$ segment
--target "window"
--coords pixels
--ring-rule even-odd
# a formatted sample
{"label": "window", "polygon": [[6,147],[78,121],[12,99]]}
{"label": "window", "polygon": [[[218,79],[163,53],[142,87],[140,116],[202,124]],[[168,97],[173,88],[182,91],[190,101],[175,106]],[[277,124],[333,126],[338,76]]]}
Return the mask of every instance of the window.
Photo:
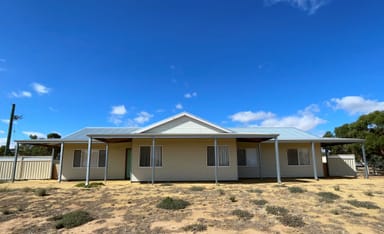
{"label": "window", "polygon": [[258,152],[256,148],[249,148],[241,149],[243,148],[239,149],[238,148],[237,154],[238,166],[245,166],[252,167],[256,167],[258,163],[257,162]]}
{"label": "window", "polygon": [[[151,164],[152,158],[151,151],[152,147],[150,146],[141,146],[140,149],[140,155],[139,166],[142,167],[151,167],[152,163]],[[161,167],[162,165],[162,147],[160,146],[155,146],[155,166],[157,167]]]}
{"label": "window", "polygon": [[307,149],[288,149],[287,151],[288,165],[310,165],[309,150]]}
{"label": "window", "polygon": [[[219,166],[229,166],[229,156],[228,147],[226,146],[217,146],[218,165]],[[215,151],[214,146],[208,146],[207,149],[207,165],[210,166],[215,166]]]}
{"label": "window", "polygon": [[[92,150],[90,165],[90,167],[105,167],[106,161],[106,151],[104,150]],[[87,165],[87,159],[88,153],[87,155],[87,150],[75,150],[74,153],[73,163],[73,167],[86,167]]]}

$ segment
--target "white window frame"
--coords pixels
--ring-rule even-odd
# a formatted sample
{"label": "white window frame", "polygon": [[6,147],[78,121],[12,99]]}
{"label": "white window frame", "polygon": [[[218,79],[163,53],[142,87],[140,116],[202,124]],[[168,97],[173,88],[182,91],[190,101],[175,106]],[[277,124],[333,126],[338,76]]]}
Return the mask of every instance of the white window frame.
{"label": "white window frame", "polygon": [[[237,149],[240,150],[245,150],[245,165],[239,165],[237,161],[237,166],[240,167],[258,167],[259,165],[259,153],[257,148],[247,147],[243,148],[243,147]],[[254,154],[251,154],[250,151],[254,151]],[[251,158],[253,155],[254,159],[255,160],[250,160],[253,158]]]}
{"label": "white window frame", "polygon": [[[312,165],[310,154],[310,150],[307,148],[290,148],[286,150],[287,161],[287,165],[290,166],[296,167],[299,166],[308,166]],[[288,153],[289,150],[296,150],[297,152],[297,160],[298,164],[289,164]],[[304,159],[303,161],[303,156],[306,156],[307,159],[306,160]],[[307,164],[305,163],[308,162]]]}
{"label": "white window frame", "polygon": [[[230,156],[229,147],[226,145],[217,145],[217,151],[218,163],[218,167],[229,167],[230,165]],[[213,164],[215,165],[208,165],[208,156],[209,158],[208,151],[209,153],[208,149],[209,147],[213,147],[214,150],[214,146],[212,145],[208,145],[206,148],[206,161],[207,167],[215,167],[216,163]],[[223,157],[225,156],[227,157],[226,162],[227,160],[227,165],[225,164],[223,164]],[[221,156],[222,150],[226,149],[226,155],[222,155]],[[214,156],[214,161],[215,163],[216,159]]]}
{"label": "white window frame", "polygon": [[[73,152],[72,168],[86,168],[87,166],[87,164],[88,150],[84,149],[75,149]],[[102,151],[105,149],[92,149],[91,156],[90,167],[93,168],[103,168],[106,166],[99,166],[99,161],[100,151]],[[74,166],[75,154],[76,151],[81,151],[80,162],[80,166]],[[106,161],[105,164],[107,163]]]}
{"label": "white window frame", "polygon": [[[138,166],[140,168],[152,168],[152,145],[140,145],[139,148]],[[141,155],[141,148],[143,147],[149,147],[150,149],[150,154],[149,156],[150,160],[149,162],[149,166],[142,166],[140,165]],[[157,163],[159,157],[157,153],[160,152],[160,156],[161,162],[160,160],[160,165],[155,165],[155,168],[162,168],[163,166],[163,149],[162,145],[155,145],[155,163]],[[157,150],[160,149],[159,151]]]}

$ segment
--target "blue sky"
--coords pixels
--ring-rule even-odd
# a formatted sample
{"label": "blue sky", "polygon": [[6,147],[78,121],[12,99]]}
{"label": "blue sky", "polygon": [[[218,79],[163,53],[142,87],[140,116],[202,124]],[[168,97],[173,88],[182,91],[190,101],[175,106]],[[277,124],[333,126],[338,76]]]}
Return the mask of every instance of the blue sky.
{"label": "blue sky", "polygon": [[384,0],[304,0],[182,1],[176,0],[136,1],[51,1],[3,0],[0,5],[0,144],[4,143],[8,127],[7,123],[12,103],[16,103],[16,113],[25,117],[14,125],[14,139],[27,139],[29,134],[36,134],[42,137],[51,132],[57,132],[64,136],[86,126],[144,126],[183,111],[188,112],[225,127],[252,126],[293,126],[319,135],[340,125],[354,121],[362,114],[375,110],[384,110],[384,94],[383,90],[384,72]]}

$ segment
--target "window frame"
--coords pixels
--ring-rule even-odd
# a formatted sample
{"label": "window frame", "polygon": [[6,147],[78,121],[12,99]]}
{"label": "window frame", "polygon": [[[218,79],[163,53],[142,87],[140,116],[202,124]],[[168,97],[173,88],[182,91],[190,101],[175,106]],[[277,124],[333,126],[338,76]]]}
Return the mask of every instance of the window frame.
{"label": "window frame", "polygon": [[[286,151],[287,161],[287,165],[290,166],[296,167],[299,166],[311,166],[312,164],[310,152],[311,151],[307,148],[288,148]],[[296,156],[297,164],[289,164],[289,156],[288,151],[290,151],[291,150],[296,150]],[[301,154],[306,155],[307,159],[307,160],[302,160],[302,158],[300,156]],[[308,164],[304,164],[305,162],[306,161],[308,162]]]}
{"label": "window frame", "polygon": [[[75,149],[74,151],[73,149],[72,168],[76,169],[87,168],[87,164],[88,150],[86,149]],[[106,157],[106,150],[104,149],[92,149],[91,156],[90,168],[105,168],[106,164],[107,164]],[[75,163],[76,151],[80,151],[81,152],[80,157],[80,162],[79,166],[75,166],[74,161]],[[104,166],[100,166],[100,152],[103,151],[104,151]]]}
{"label": "window frame", "polygon": [[[141,168],[152,168],[152,145],[141,145],[139,146],[139,150],[138,167]],[[141,148],[144,147],[149,147],[149,166],[142,166],[140,162],[141,162]],[[162,168],[163,166],[163,146],[161,145],[155,145],[155,164],[157,161],[156,148],[160,149],[160,165],[155,165],[155,168]]]}
{"label": "window frame", "polygon": [[[230,151],[228,145],[217,145],[218,155],[218,161],[219,161],[217,166],[220,167],[230,167]],[[210,145],[209,144],[206,148],[206,163],[207,167],[215,167],[216,165],[215,161],[216,161],[214,153],[213,152],[213,158],[214,164],[212,165],[208,165],[209,159],[208,161],[209,153],[209,147],[212,147],[214,152],[214,146]],[[229,164],[225,165],[221,165],[222,161],[222,157],[220,155],[220,148],[226,148],[227,162]]]}

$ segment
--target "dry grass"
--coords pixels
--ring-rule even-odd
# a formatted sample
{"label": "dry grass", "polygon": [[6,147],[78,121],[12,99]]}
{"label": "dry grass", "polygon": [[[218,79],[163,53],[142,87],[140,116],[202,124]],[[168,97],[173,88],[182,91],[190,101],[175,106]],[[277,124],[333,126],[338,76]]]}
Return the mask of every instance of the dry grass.
{"label": "dry grass", "polygon": [[[78,182],[64,182],[60,184],[54,181],[24,181],[0,184],[0,233],[56,233],[55,222],[50,218],[80,210],[87,211],[92,219],[88,223],[69,229],[60,230],[60,233],[180,233],[191,232],[214,233],[376,233],[382,233],[384,220],[384,177],[374,177],[368,180],[360,179],[322,179],[318,181],[301,179],[285,182],[285,186],[276,186],[275,181],[258,181],[243,183],[223,183],[218,186],[210,183],[173,183],[170,187],[163,184],[132,184],[126,181],[109,181],[103,186],[87,189],[75,187]],[[156,207],[166,197],[181,199],[191,204],[180,210],[168,210]],[[274,215],[268,207],[284,207],[288,212],[284,215]],[[37,196],[33,193],[39,188],[47,190],[49,196]],[[231,196],[237,201],[232,203]],[[334,201],[329,203],[323,199]]]}

